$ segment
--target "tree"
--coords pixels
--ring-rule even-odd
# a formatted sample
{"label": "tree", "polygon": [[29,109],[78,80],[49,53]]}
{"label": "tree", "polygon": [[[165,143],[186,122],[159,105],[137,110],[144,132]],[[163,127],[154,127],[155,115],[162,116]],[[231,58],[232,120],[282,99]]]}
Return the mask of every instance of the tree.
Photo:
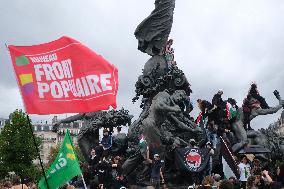
{"label": "tree", "polygon": [[[37,174],[39,173],[38,168],[33,165],[33,160],[35,160],[38,156],[36,148],[34,144],[32,133],[30,128],[28,119],[26,114],[21,110],[15,110],[10,116],[10,122],[5,125],[0,135],[0,153],[1,155],[0,164],[4,165],[4,169],[2,166],[1,174],[7,174],[7,172],[14,172],[18,175],[23,178],[28,177],[34,180],[36,180],[39,175]],[[38,146],[41,144],[41,139],[38,137],[36,137],[36,142]]]}
{"label": "tree", "polygon": [[56,157],[60,150],[60,146],[58,143],[55,147],[51,147],[48,158],[48,163],[46,165],[46,169],[48,169],[56,158]]}

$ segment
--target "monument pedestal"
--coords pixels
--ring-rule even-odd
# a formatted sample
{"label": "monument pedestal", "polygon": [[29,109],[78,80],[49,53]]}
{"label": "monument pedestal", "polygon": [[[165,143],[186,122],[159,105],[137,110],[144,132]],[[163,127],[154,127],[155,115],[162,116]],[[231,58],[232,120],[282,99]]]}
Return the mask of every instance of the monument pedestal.
{"label": "monument pedestal", "polygon": [[271,153],[271,151],[267,149],[262,146],[258,145],[250,145],[246,147],[245,147],[238,152],[238,154],[262,154]]}

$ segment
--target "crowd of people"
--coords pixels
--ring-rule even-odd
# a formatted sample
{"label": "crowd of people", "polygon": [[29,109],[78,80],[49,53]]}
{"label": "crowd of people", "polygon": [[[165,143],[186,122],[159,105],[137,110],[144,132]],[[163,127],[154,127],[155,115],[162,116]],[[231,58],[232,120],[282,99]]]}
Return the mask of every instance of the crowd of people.
{"label": "crowd of people", "polygon": [[[83,172],[86,183],[90,186],[90,189],[97,189],[95,188],[104,189],[104,188],[111,189],[115,189],[128,188],[128,186],[126,178],[122,171],[122,165],[125,159],[125,154],[119,151],[111,152],[113,138],[123,134],[120,127],[118,127],[117,134],[113,136],[112,135],[109,130],[105,129],[103,131],[103,136],[99,145],[93,148],[90,153],[90,157],[88,163],[84,165]],[[162,170],[164,163],[161,159],[159,154],[154,154],[152,158],[147,158],[144,163],[151,165],[150,180],[150,184],[155,188],[160,188],[160,184],[166,183],[165,182]],[[82,186],[82,181],[78,180],[72,183],[76,186]]]}
{"label": "crowd of people", "polygon": [[240,176],[240,180],[239,178],[241,188],[255,189],[270,188],[280,188],[284,188],[284,164],[280,165],[282,166],[280,166],[276,168],[278,169],[273,171],[277,174],[270,174],[268,170],[267,172],[268,167],[265,165],[261,165],[260,160],[254,157],[254,158],[250,160],[247,156],[243,156],[239,164],[238,163],[238,168]]}
{"label": "crowd of people", "polygon": [[[284,189],[284,165],[280,166],[273,172],[277,173],[272,175],[267,170],[265,166],[261,165],[260,161],[256,158],[250,160],[247,156],[241,157],[238,167],[240,178],[232,177],[225,179],[217,173],[213,173],[212,166],[212,158],[219,142],[219,137],[224,135],[228,128],[222,127],[227,118],[224,109],[224,102],[222,99],[223,90],[219,90],[214,96],[211,103],[205,100],[197,99],[198,106],[201,111],[199,117],[195,120],[196,124],[204,124],[206,130],[207,142],[202,148],[208,148],[210,153],[210,158],[206,167],[201,173],[192,174],[193,185],[188,188],[201,188],[240,189],[256,189],[275,188]],[[125,137],[126,133],[121,133],[121,127],[117,127],[117,134],[115,135],[108,129],[103,129],[103,136],[99,145],[91,149],[89,158],[86,163],[81,163],[81,168],[83,172],[84,180],[79,176],[71,180],[68,184],[61,188],[80,188],[84,186],[83,181],[87,184],[90,189],[118,189],[129,188],[125,175],[123,175],[122,166],[125,159],[125,152],[119,151],[112,151],[114,137]],[[150,165],[150,178],[149,182],[152,188],[167,188],[167,182],[172,182],[166,179],[163,173],[165,165],[159,154],[154,153],[151,157],[147,155],[145,162]],[[36,183],[20,181],[19,177],[15,177],[11,183],[8,179],[0,184],[0,189],[4,188],[23,189],[37,189]],[[263,98],[259,94],[255,84],[252,85],[247,98],[252,98],[259,99],[260,103],[252,105],[258,105],[265,109],[269,107]],[[200,148],[199,144],[193,139],[189,139],[188,148]],[[171,49],[172,41],[169,41],[167,54],[174,55]],[[247,126],[246,129],[251,129],[249,122],[246,122]],[[232,98],[230,104],[237,104]],[[242,108],[246,109],[246,99]],[[172,64],[171,60],[169,58],[169,64]],[[210,113],[211,118],[207,119]]]}
{"label": "crowd of people", "polygon": [[[240,178],[232,177],[225,179],[218,174],[212,173],[212,157],[210,157],[208,164],[202,173],[198,174],[192,174],[193,180],[193,185],[188,188],[208,189],[210,188],[229,189],[264,189],[269,188],[274,189],[284,189],[284,164],[280,166],[275,170],[276,174],[272,174],[266,170],[266,167],[256,158],[248,158],[247,156],[243,156],[240,160],[238,167]],[[109,130],[105,129],[103,131],[103,136],[99,145],[93,148],[90,152],[88,162],[80,164],[83,172],[85,182],[90,189],[118,189],[129,188],[126,178],[122,171],[122,165],[125,159],[124,155],[119,152],[113,153],[111,150],[113,142],[113,138],[120,135],[126,135],[121,132],[121,128],[119,127],[116,135],[112,136]],[[164,167],[164,163],[159,154],[154,154],[152,158],[148,156],[146,162],[150,164],[151,167],[150,172],[150,185],[154,188],[168,188],[167,183],[172,181],[166,179],[163,173]],[[38,188],[36,184],[27,180],[21,181],[19,177],[15,176],[12,181],[8,180],[5,181],[0,184],[0,189],[36,189]],[[67,184],[61,187],[63,189],[84,188],[82,177],[78,176],[73,179]],[[209,148],[211,156],[214,154],[215,147],[208,141],[205,146],[205,148]],[[195,139],[190,139],[188,147],[191,148],[199,148]]]}
{"label": "crowd of people", "polygon": [[[284,164],[278,167],[276,171],[270,172],[267,171],[268,166],[253,156],[245,156],[235,157],[239,160],[238,164],[239,178],[232,176],[228,179],[224,179],[224,175],[213,173],[212,168],[212,157],[214,154],[215,149],[213,144],[209,140],[204,147],[209,149],[210,157],[207,165],[203,171],[192,175],[193,185],[188,187],[197,188],[216,188],[249,189],[284,188]],[[86,166],[86,170],[92,170],[84,172],[85,177],[90,188],[129,188],[127,181],[121,167],[125,159],[123,154],[115,154],[114,156],[110,152],[112,141],[111,136],[108,130],[104,130],[104,135],[101,141],[100,145],[91,150],[88,164]],[[150,185],[154,188],[168,188],[166,183],[172,182],[165,177],[164,172],[165,165],[159,154],[154,154],[151,158],[148,154],[146,162],[150,164],[151,167],[150,172]],[[188,146],[188,148],[199,148],[198,144],[194,139],[190,139]]]}
{"label": "crowd of people", "polygon": [[[220,175],[216,174],[213,175],[209,175],[205,177],[204,178],[201,185],[195,186],[195,185],[188,187],[190,188],[205,189],[211,189],[215,188],[220,189],[242,189],[240,188],[247,189],[283,189],[284,187],[284,181],[283,172],[281,176],[279,173],[277,176],[274,181],[267,170],[263,170],[262,172],[261,168],[257,167],[257,166],[251,169],[249,165],[248,164],[248,160],[244,157],[239,165],[239,170],[241,175],[240,179],[236,179],[235,177],[231,176],[230,178],[226,179],[222,179]],[[253,161],[256,162],[258,161]],[[283,171],[283,167],[282,170]]]}
{"label": "crowd of people", "polygon": [[38,189],[37,184],[33,182],[31,182],[28,180],[20,180],[22,179],[18,176],[14,175],[11,179],[8,179],[2,182],[0,180],[0,189]]}
{"label": "crowd of people", "polygon": [[[218,174],[213,174],[205,176],[200,184],[194,184],[187,187],[194,189],[265,189],[284,189],[284,165],[277,168],[277,174],[275,178],[273,178],[268,171],[262,169],[257,159],[255,159],[250,163],[247,157],[243,157],[240,164],[238,165],[240,173],[240,180],[232,176],[230,178],[224,179]],[[89,176],[85,175],[85,178],[89,189],[97,189],[114,188],[121,189],[128,188],[126,181],[121,173],[121,158],[117,156],[110,162],[104,159],[103,162],[97,158],[97,155],[93,149],[91,153],[90,160],[88,164],[89,169],[94,171]],[[152,164],[151,175],[151,182],[152,188],[162,188],[167,189],[167,181],[164,180],[162,172],[163,164],[158,154],[154,154],[154,159],[148,162]],[[1,183],[0,184],[0,189],[38,189],[37,185],[33,182],[23,181],[17,175],[11,181],[7,180]],[[60,188],[61,189],[68,189],[83,188],[83,186],[80,179],[74,178],[74,179]],[[89,181],[97,177],[95,180]]]}

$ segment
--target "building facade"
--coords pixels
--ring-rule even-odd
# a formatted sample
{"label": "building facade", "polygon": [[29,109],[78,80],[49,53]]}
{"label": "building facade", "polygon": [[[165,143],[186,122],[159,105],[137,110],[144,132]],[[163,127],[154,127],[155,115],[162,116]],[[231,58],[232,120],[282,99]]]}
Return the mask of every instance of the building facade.
{"label": "building facade", "polygon": [[[34,127],[34,132],[38,137],[42,138],[42,144],[40,147],[40,155],[43,163],[45,164],[49,162],[50,153],[52,148],[54,148],[62,143],[66,132],[68,128],[70,132],[70,133],[74,146],[78,146],[77,137],[78,135],[83,122],[81,121],[76,121],[72,123],[68,123],[60,124],[59,127],[58,132],[53,132],[53,125],[59,121],[57,117],[58,116],[54,116],[52,120],[52,124],[46,124],[48,123],[42,124],[35,124]],[[39,160],[36,160],[35,163],[39,165]]]}
{"label": "building facade", "polygon": [[61,142],[63,141],[65,134],[67,132],[67,128],[70,132],[70,133],[74,146],[77,146],[78,144],[78,135],[82,126],[83,122],[81,121],[74,121],[76,122],[68,123],[64,123],[60,124],[58,132],[58,142],[62,143]]}
{"label": "building facade", "polygon": [[0,118],[0,134],[5,125],[8,121],[8,119]]}
{"label": "building facade", "polygon": [[[52,125],[50,124],[35,124],[34,127],[34,131],[35,135],[41,138],[42,138],[42,143],[40,147],[40,155],[43,163],[45,164],[49,162],[49,157],[51,149],[56,147],[58,143],[58,134],[54,132],[52,132]],[[39,160],[38,159],[33,163],[39,164]]]}

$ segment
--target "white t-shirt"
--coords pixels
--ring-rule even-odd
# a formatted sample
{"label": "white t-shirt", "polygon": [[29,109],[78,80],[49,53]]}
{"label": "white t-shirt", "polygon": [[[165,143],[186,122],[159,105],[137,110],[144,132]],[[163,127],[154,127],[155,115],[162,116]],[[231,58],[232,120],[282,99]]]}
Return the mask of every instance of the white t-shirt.
{"label": "white t-shirt", "polygon": [[248,164],[241,163],[238,165],[240,172],[240,181],[247,181],[247,180],[250,175],[250,165]]}

